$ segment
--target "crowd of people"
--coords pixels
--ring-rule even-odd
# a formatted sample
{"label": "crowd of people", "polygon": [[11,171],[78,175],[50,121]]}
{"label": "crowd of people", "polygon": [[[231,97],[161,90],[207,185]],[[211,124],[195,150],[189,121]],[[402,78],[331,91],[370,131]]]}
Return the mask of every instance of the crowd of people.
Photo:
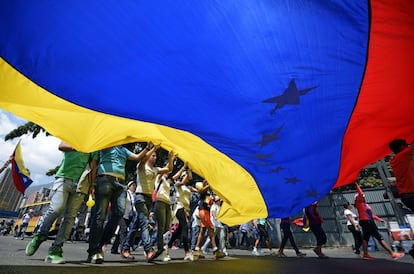
{"label": "crowd of people", "polygon": [[10,234],[13,232],[14,232],[13,236],[17,237],[19,229],[19,227],[18,225],[14,225],[15,222],[14,219],[10,219],[6,221],[4,218],[0,223],[0,235],[1,235],[5,236]]}
{"label": "crowd of people", "polygon": [[[299,258],[306,256],[296,245],[292,232],[290,217],[281,218],[280,227],[283,237],[278,251],[274,252],[270,241],[268,229],[274,229],[265,218],[258,218],[237,226],[230,227],[220,222],[218,217],[223,202],[206,181],[193,181],[191,167],[186,162],[180,167],[175,166],[177,155],[171,150],[164,166],[156,167],[158,145],[148,142],[146,147],[135,153],[122,146],[117,146],[90,153],[78,152],[63,141],[58,147],[63,153],[62,163],[56,175],[51,202],[41,224],[26,248],[26,256],[33,256],[41,244],[48,239],[48,231],[56,218],[64,216],[57,235],[50,248],[45,261],[60,264],[65,263],[62,246],[70,238],[78,211],[88,194],[94,195],[95,204],[92,208],[89,242],[86,261],[95,264],[104,263],[105,249],[115,234],[115,240],[112,244],[111,253],[118,254],[124,259],[132,261],[136,259],[131,253],[138,245],[143,247],[146,260],[151,263],[155,260],[170,261],[168,249],[180,247],[184,250],[183,259],[191,261],[204,258],[210,249],[215,258],[219,259],[228,255],[227,247],[251,249],[254,256],[260,255],[260,249],[264,246],[273,254],[279,257],[286,257],[284,250],[288,240]],[[355,183],[357,192],[354,202],[358,215],[354,213],[350,202],[344,204],[344,216],[347,221],[347,226],[354,238],[355,253],[359,255],[362,247],[362,258],[367,259],[373,258],[368,252],[368,240],[373,236],[394,260],[402,257],[404,253],[394,252],[383,239],[374,221],[384,221],[373,213],[371,207],[365,202],[363,190]],[[403,140],[398,139],[389,144],[395,155],[391,162],[405,206],[413,209],[414,178],[413,149]],[[318,257],[324,259],[328,258],[321,249],[328,242],[323,227],[323,220],[317,209],[319,202],[315,202],[304,208],[303,227],[310,230],[315,236],[316,246],[313,250]],[[136,179],[126,182],[125,167],[128,160],[136,162]],[[24,230],[30,218],[30,211],[21,225],[16,237],[24,238]],[[135,241],[139,235],[139,242]]]}
{"label": "crowd of people", "polygon": [[[170,260],[168,250],[178,239],[185,249],[184,260],[193,260],[203,242],[204,230],[209,231],[209,238],[213,247],[214,256],[219,259],[225,256],[221,249],[225,248],[224,236],[220,240],[221,251],[216,245],[215,237],[222,226],[218,220],[220,198],[213,193],[206,181],[202,182],[203,187],[199,188],[189,184],[191,177],[191,171],[187,163],[177,171],[173,172],[174,164],[177,155],[170,151],[166,165],[161,167],[155,166],[157,159],[157,150],[161,147],[150,142],[138,153],[134,153],[122,146],[117,146],[90,153],[82,153],[75,150],[63,141],[58,147],[63,153],[62,163],[56,175],[56,179],[52,188],[53,192],[50,206],[44,217],[43,221],[26,247],[26,256],[33,256],[43,242],[47,240],[50,227],[57,217],[63,216],[63,220],[58,233],[50,248],[45,261],[58,264],[66,263],[63,257],[63,244],[71,235],[79,207],[89,194],[93,194],[95,198],[89,230],[89,243],[86,262],[100,264],[104,262],[105,249],[117,231],[115,241],[111,249],[111,253],[119,253],[121,257],[127,260],[134,260],[131,250],[136,244],[136,238],[138,233],[148,262],[152,262],[162,255],[161,260],[166,261]],[[194,249],[190,250],[189,225],[191,193],[198,193],[199,206],[200,233],[193,235],[199,239]],[[136,180],[126,182],[125,168],[127,160],[136,162]],[[176,228],[167,242],[165,235],[172,232],[172,216],[176,222]],[[210,206],[212,215],[210,220]],[[24,223],[20,226],[24,229]]]}

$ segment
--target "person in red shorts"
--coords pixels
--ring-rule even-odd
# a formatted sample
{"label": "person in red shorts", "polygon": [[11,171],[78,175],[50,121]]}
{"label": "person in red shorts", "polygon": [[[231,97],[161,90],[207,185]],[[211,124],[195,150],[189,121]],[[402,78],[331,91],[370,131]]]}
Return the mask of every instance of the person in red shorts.
{"label": "person in red shorts", "polygon": [[200,258],[204,258],[204,256],[200,250],[200,247],[203,242],[206,229],[208,230],[208,234],[210,238],[213,249],[214,254],[216,259],[225,257],[224,253],[218,249],[215,239],[214,231],[214,227],[211,221],[209,209],[209,205],[206,201],[207,192],[209,188],[209,184],[204,180],[202,189],[197,189],[200,194],[200,199],[198,204],[200,221],[201,221],[201,229],[197,241],[194,253],[193,252],[194,261]]}

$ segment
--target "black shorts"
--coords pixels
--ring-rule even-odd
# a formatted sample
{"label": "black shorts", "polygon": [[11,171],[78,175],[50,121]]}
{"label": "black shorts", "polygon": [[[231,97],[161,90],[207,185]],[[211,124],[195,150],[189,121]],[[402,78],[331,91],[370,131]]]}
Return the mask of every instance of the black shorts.
{"label": "black shorts", "polygon": [[264,225],[258,224],[258,230],[260,237],[268,238],[268,234]]}
{"label": "black shorts", "polygon": [[321,224],[311,224],[310,226],[310,230],[312,231],[316,238],[317,244],[318,246],[322,246],[322,245],[326,244],[327,240],[327,238],[326,234],[323,229]]}
{"label": "black shorts", "polygon": [[359,223],[360,227],[361,226],[363,233],[363,240],[368,241],[370,241],[369,240],[371,236],[378,240],[379,241],[383,240],[383,238],[379,232],[377,227],[374,221],[370,220],[360,220]]}

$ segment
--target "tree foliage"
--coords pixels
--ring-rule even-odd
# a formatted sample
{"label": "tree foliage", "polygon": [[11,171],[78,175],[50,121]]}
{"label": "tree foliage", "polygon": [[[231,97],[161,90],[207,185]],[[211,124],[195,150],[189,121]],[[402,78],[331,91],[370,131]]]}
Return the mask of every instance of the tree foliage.
{"label": "tree foliage", "polygon": [[[24,135],[29,135],[31,134],[33,139],[37,137],[39,133],[44,132],[45,132],[46,136],[52,135],[45,130],[45,129],[38,125],[32,122],[28,122],[16,128],[9,132],[5,137],[5,141],[12,140],[15,138],[18,138]],[[60,166],[61,165],[59,165],[54,168],[46,172],[46,176],[51,176],[55,175]]]}
{"label": "tree foliage", "polygon": [[[376,167],[367,167],[362,169],[356,181],[361,187],[362,189],[371,188],[383,187],[385,185],[384,184],[381,178],[379,171]],[[345,186],[339,187],[332,190],[332,192],[339,192],[351,190],[355,190],[355,188],[354,184],[350,184]],[[385,162],[388,163],[391,157],[389,156],[388,156],[384,158]],[[392,170],[390,170],[391,174],[392,176]]]}
{"label": "tree foliage", "polygon": [[41,132],[45,132],[47,136],[51,135],[44,129],[40,126],[32,122],[27,122],[26,124],[22,125],[8,133],[5,137],[5,141],[12,140],[12,139],[21,137],[23,135],[28,134],[32,134],[32,138],[36,138],[39,133]]}

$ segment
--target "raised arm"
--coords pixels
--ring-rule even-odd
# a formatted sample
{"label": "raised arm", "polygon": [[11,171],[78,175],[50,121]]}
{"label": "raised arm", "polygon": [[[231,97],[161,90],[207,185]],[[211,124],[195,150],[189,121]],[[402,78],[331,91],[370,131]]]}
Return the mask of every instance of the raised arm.
{"label": "raised arm", "polygon": [[175,173],[172,178],[173,178],[174,181],[178,179],[185,170],[187,167],[187,162],[185,162],[183,166],[182,166],[180,170]]}
{"label": "raised arm", "polygon": [[152,142],[150,141],[145,148],[141,150],[138,154],[134,153],[130,154],[128,158],[130,160],[137,161],[141,161],[149,152],[153,146]]}
{"label": "raised arm", "polygon": [[164,174],[170,172],[173,168],[173,164],[174,160],[177,156],[178,155],[173,152],[174,151],[170,151],[169,154],[168,159],[168,163],[163,167],[159,169],[159,173],[161,174]]}
{"label": "raised arm", "polygon": [[58,148],[61,151],[66,152],[75,151],[75,149],[68,144],[62,141],[59,145]]}
{"label": "raised arm", "polygon": [[[137,165],[137,169],[143,169],[145,166],[145,164],[150,157],[150,156],[162,145],[158,144],[153,146],[152,147],[147,145],[145,151],[147,151],[142,159],[140,160],[139,161]],[[152,142],[149,142],[150,145],[152,145]]]}
{"label": "raised arm", "polygon": [[181,180],[182,181],[177,182],[176,185],[177,186],[187,185],[187,184],[189,181],[191,177],[191,170],[188,170]]}
{"label": "raised arm", "polygon": [[355,183],[356,189],[360,197],[363,197],[364,193],[361,188],[357,183]]}

